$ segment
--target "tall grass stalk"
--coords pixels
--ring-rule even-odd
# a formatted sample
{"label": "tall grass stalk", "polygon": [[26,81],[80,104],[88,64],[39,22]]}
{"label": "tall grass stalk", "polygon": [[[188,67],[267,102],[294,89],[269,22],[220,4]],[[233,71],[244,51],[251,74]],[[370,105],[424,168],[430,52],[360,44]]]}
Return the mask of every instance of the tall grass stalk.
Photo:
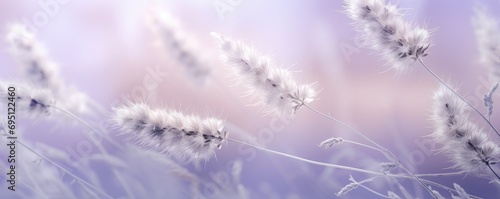
{"label": "tall grass stalk", "polygon": [[94,191],[98,192],[103,196],[107,198],[113,199],[113,197],[109,195],[100,189],[96,187],[79,177],[74,174],[60,165],[34,150],[32,149],[21,141],[19,140],[17,140],[18,143],[25,148],[39,157],[55,166],[64,172],[69,175],[76,180],[88,187],[93,189]]}
{"label": "tall grass stalk", "polygon": [[474,110],[491,128],[499,137],[500,135],[500,133],[496,128],[486,116],[474,106],[463,97],[455,91],[448,85],[438,76],[423,62],[422,58],[418,58],[418,60],[421,64],[424,69],[433,77],[440,83],[448,89],[461,100]]}

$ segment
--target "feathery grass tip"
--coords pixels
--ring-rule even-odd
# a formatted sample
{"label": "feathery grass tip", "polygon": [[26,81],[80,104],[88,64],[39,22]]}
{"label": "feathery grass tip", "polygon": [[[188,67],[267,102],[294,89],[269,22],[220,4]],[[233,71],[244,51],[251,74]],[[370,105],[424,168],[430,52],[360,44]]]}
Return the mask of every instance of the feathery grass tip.
{"label": "feathery grass tip", "polygon": [[299,85],[295,80],[291,72],[285,69],[276,66],[270,57],[261,55],[253,48],[240,41],[227,37],[218,33],[212,33],[212,36],[216,38],[222,51],[223,61],[233,69],[235,75],[245,83],[249,90],[249,93],[258,98],[255,103],[264,107],[264,112],[273,114],[277,116],[285,115],[289,116],[294,115],[297,110],[305,104],[313,101],[316,95],[312,85]]}
{"label": "feathery grass tip", "polygon": [[131,102],[122,106],[113,108],[112,122],[117,129],[123,134],[127,135],[130,139],[134,139],[138,141],[139,145],[150,147],[172,155],[190,160],[200,159],[209,160],[214,153],[214,149],[220,147],[227,134],[224,130],[223,121],[219,119],[210,117],[204,118],[194,115],[186,115],[176,111],[157,108],[152,108],[144,103],[133,103]]}
{"label": "feathery grass tip", "polygon": [[395,5],[388,3],[384,0],[345,0],[345,12],[354,22],[356,29],[364,34],[364,41],[368,46],[377,51],[380,51],[384,60],[399,73],[403,73],[411,69],[412,64],[419,58],[427,55],[427,51],[430,45],[429,36],[429,31],[419,27],[413,28],[410,23],[405,21],[401,12]]}

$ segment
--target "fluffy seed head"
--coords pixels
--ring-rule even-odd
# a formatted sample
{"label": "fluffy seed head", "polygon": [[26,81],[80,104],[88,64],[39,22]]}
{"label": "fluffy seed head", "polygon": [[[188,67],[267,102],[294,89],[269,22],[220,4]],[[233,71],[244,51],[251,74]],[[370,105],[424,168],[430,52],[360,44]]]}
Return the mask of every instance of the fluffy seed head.
{"label": "fluffy seed head", "polygon": [[450,149],[448,153],[451,155],[451,162],[454,163],[453,168],[459,169],[463,171],[474,172],[478,172],[484,169],[488,164],[492,165],[498,162],[497,158],[499,154],[500,150],[498,146],[494,142],[490,141],[486,134],[479,129],[476,131],[470,133],[472,134],[461,142],[461,146],[456,148],[453,150]]}
{"label": "fluffy seed head", "polygon": [[29,32],[24,25],[16,24],[8,26],[8,31],[6,39],[10,46],[9,50],[11,54],[16,60],[20,69],[27,79],[40,87],[51,90],[54,96],[60,99],[60,104],[67,110],[79,113],[88,113],[87,103],[88,105],[88,99],[86,95],[66,85],[62,80],[59,74],[59,67],[50,58],[42,44],[38,41],[33,33]]}
{"label": "fluffy seed head", "polygon": [[453,168],[468,172],[477,172],[481,170],[488,164],[495,164],[500,151],[498,146],[491,140],[483,130],[470,121],[467,111],[467,104],[460,99],[447,88],[443,86],[434,95],[433,119],[435,124],[435,130],[432,135],[438,143],[443,145],[441,151],[448,156],[453,164]]}
{"label": "fluffy seed head", "polygon": [[497,20],[488,13],[487,9],[483,6],[477,6],[475,9],[475,14],[472,19],[474,29],[478,44],[478,48],[480,56],[480,61],[488,67],[491,71],[491,79],[494,81],[500,81],[500,28]]}
{"label": "fluffy seed head", "polygon": [[112,119],[113,124],[121,133],[138,142],[140,145],[153,148],[160,151],[190,160],[200,159],[207,160],[213,155],[215,148],[220,148],[223,141],[227,134],[224,130],[223,121],[216,118],[204,118],[193,115],[185,115],[179,112],[164,109],[152,108],[144,103],[129,103],[120,107],[113,108],[114,112]]}
{"label": "fluffy seed head", "polygon": [[196,44],[194,44],[192,37],[187,36],[187,33],[183,30],[175,19],[163,11],[158,11],[153,18],[153,27],[159,35],[162,43],[169,51],[172,58],[176,59],[177,63],[185,68],[187,74],[200,84],[203,84],[210,75],[211,70],[207,63],[202,56],[202,53],[197,50]]}
{"label": "fluffy seed head", "polygon": [[[12,94],[9,93],[15,93],[14,100],[16,107],[16,113],[20,113],[29,117],[37,117],[41,115],[47,115],[51,114],[51,106],[55,105],[55,100],[50,90],[43,88],[39,88],[33,85],[25,83],[10,82],[0,81],[0,95],[2,104],[6,105],[11,102],[9,98]],[[9,87],[15,88],[14,92],[9,92]]]}
{"label": "fluffy seed head", "polygon": [[279,116],[284,115],[293,115],[301,106],[314,100],[316,93],[311,85],[299,85],[295,80],[291,72],[287,70],[280,68],[275,65],[270,57],[261,55],[253,48],[248,46],[241,41],[235,40],[217,33],[211,33],[217,40],[222,51],[223,61],[233,69],[235,76],[247,85],[249,90],[249,94],[257,98],[256,104],[264,106],[264,112],[269,113]]}
{"label": "fluffy seed head", "polygon": [[468,105],[447,88],[445,86],[441,86],[434,94],[434,99],[433,114],[432,118],[434,122],[435,126],[435,130],[432,136],[439,142],[444,142],[450,139],[463,137],[465,132],[470,131],[471,126],[467,125],[468,117],[467,113]]}
{"label": "fluffy seed head", "polygon": [[427,55],[427,50],[430,45],[429,38],[429,32],[422,28],[413,28],[409,23],[404,20],[402,14],[397,7],[382,0],[344,0],[346,13],[354,22],[356,29],[363,33],[365,43],[374,50],[379,51],[386,62],[399,73],[403,73],[411,69],[412,64],[419,58]]}
{"label": "fluffy seed head", "polygon": [[7,41],[10,45],[10,52],[19,64],[24,74],[35,83],[40,84],[44,87],[49,87],[58,93],[62,88],[64,84],[58,77],[58,70],[56,65],[49,59],[45,50],[42,46],[36,39],[35,35],[27,30],[25,26],[18,24],[10,25],[7,37]]}

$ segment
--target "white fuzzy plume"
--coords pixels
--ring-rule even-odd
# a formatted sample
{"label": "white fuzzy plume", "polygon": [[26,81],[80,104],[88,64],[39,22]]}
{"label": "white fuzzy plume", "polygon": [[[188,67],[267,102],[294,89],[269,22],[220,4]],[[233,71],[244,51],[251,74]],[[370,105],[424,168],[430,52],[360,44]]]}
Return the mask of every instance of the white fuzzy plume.
{"label": "white fuzzy plume", "polygon": [[429,38],[429,32],[421,27],[413,28],[410,23],[405,21],[401,12],[396,6],[381,0],[345,0],[345,7],[347,15],[353,20],[358,30],[363,33],[365,43],[373,49],[381,52],[383,59],[393,68],[399,73],[403,73],[409,70],[414,62],[419,58],[427,55],[427,50],[430,45]]}
{"label": "white fuzzy plume", "polygon": [[28,31],[25,26],[19,24],[15,24],[8,27],[7,41],[10,46],[10,52],[17,62],[27,79],[43,88],[49,89],[53,92],[54,96],[58,98],[63,107],[70,111],[81,113],[87,113],[88,111],[87,104],[89,103],[86,95],[66,85],[62,80],[59,74],[59,69],[56,63],[51,60],[42,44],[38,42],[34,34]]}
{"label": "white fuzzy plume", "polygon": [[25,26],[19,24],[15,24],[8,27],[7,40],[10,46],[10,52],[19,64],[26,76],[32,81],[40,84],[44,87],[49,87],[56,92],[62,91],[63,83],[59,78],[59,72],[56,64],[49,59],[46,51],[37,40],[34,34],[30,33]]}
{"label": "white fuzzy plume", "polygon": [[202,56],[202,52],[199,51],[197,45],[193,43],[193,38],[188,35],[180,26],[176,20],[164,11],[157,11],[153,17],[153,27],[159,35],[161,41],[165,47],[169,50],[170,56],[175,59],[177,63],[185,68],[187,74],[197,82],[203,84],[210,75],[211,69],[208,65],[208,63]]}
{"label": "white fuzzy plume", "polygon": [[311,85],[299,85],[295,80],[291,72],[287,70],[280,68],[275,65],[270,57],[261,55],[253,48],[248,46],[241,41],[235,40],[217,33],[212,33],[219,43],[223,55],[223,59],[226,64],[231,66],[236,76],[247,85],[250,94],[258,98],[256,104],[263,106],[265,113],[270,113],[279,116],[285,115],[290,116],[294,114],[301,106],[314,100],[316,93]]}
{"label": "white fuzzy plume", "polygon": [[0,103],[6,107],[9,102],[11,102],[8,98],[10,97],[8,88],[11,87],[15,88],[15,97],[14,101],[16,106],[15,108],[16,114],[22,114],[22,116],[33,117],[35,118],[41,115],[49,115],[52,111],[51,106],[55,105],[55,99],[50,90],[42,88],[39,88],[36,86],[25,83],[10,82],[0,81]]}
{"label": "white fuzzy plume", "polygon": [[121,133],[127,135],[130,139],[134,139],[138,141],[140,145],[154,148],[160,151],[190,160],[201,159],[208,160],[214,153],[214,149],[220,147],[227,134],[224,130],[223,121],[216,118],[202,118],[198,116],[190,115],[185,115],[179,112],[156,108],[152,108],[146,104],[142,103],[129,103],[120,107],[113,108],[114,112],[112,118],[112,122]]}
{"label": "white fuzzy plume", "polygon": [[500,153],[500,149],[483,130],[470,121],[467,111],[467,105],[455,95],[445,87],[443,85],[435,94],[434,98],[433,119],[435,123],[435,130],[432,135],[438,143],[443,145],[441,151],[447,155],[453,164],[453,168],[468,172],[477,172],[482,170],[485,166],[495,164]]}
{"label": "white fuzzy plume", "polygon": [[464,137],[464,131],[471,126],[467,125],[469,118],[467,113],[468,109],[468,105],[464,101],[459,98],[447,88],[442,86],[435,92],[433,102],[434,100],[433,114],[432,118],[435,124],[435,130],[433,135],[437,140],[439,142],[445,142],[451,139],[460,138]]}
{"label": "white fuzzy plume", "polygon": [[487,10],[484,6],[477,6],[475,9],[475,14],[472,19],[477,40],[478,44],[478,48],[480,55],[480,61],[488,67],[491,71],[491,78],[495,81],[500,81],[500,28],[497,20],[490,15]]}

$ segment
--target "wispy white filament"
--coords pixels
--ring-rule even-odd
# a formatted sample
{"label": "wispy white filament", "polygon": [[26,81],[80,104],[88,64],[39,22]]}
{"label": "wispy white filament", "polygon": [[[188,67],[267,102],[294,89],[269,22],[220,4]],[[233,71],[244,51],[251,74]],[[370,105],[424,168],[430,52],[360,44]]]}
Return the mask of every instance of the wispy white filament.
{"label": "wispy white filament", "polygon": [[435,123],[435,130],[432,135],[437,141],[443,145],[442,151],[450,158],[454,168],[469,172],[476,172],[480,171],[487,166],[496,163],[496,159],[500,153],[500,149],[483,130],[470,121],[467,112],[467,105],[449,90],[442,86],[435,94],[434,99],[434,110],[433,119]]}
{"label": "wispy white filament", "polygon": [[201,159],[208,160],[213,154],[215,148],[220,148],[223,141],[226,137],[226,133],[224,130],[223,121],[216,118],[203,118],[193,115],[185,115],[179,112],[167,110],[159,108],[153,108],[143,103],[130,103],[113,109],[114,113],[112,119],[114,125],[124,134],[138,141],[140,145],[154,148],[160,151],[165,152],[180,157],[184,157],[190,160]]}
{"label": "wispy white filament", "polygon": [[472,19],[474,29],[478,44],[478,48],[480,55],[480,61],[488,67],[491,71],[493,81],[500,81],[500,28],[497,20],[492,16],[488,13],[487,9],[483,6],[479,6],[475,8],[475,14]]}
{"label": "wispy white filament", "polygon": [[187,74],[199,83],[204,83],[210,74],[211,70],[207,62],[202,58],[201,54],[194,43],[192,37],[187,36],[187,34],[180,26],[176,20],[175,20],[164,11],[157,11],[153,19],[154,26],[160,37],[161,41],[168,50],[172,58],[176,59],[177,63],[185,68]]}
{"label": "wispy white filament", "polygon": [[287,70],[280,68],[275,65],[270,57],[261,55],[253,48],[248,46],[241,41],[235,40],[217,33],[212,33],[219,43],[225,63],[234,69],[233,71],[239,80],[247,85],[250,94],[258,98],[256,103],[264,107],[264,112],[273,114],[278,116],[285,115],[293,115],[301,106],[314,100],[316,93],[311,85],[299,85],[295,80],[291,72]]}
{"label": "wispy white filament", "polygon": [[88,100],[86,95],[66,85],[59,74],[59,69],[56,63],[51,60],[42,44],[38,42],[34,34],[28,31],[25,26],[18,24],[13,24],[8,27],[7,41],[10,46],[10,51],[24,74],[32,83],[51,90],[60,103],[68,110],[80,113],[86,113],[88,110],[87,106]]}
{"label": "wispy white filament", "polygon": [[429,38],[429,32],[421,27],[413,28],[410,23],[405,21],[401,12],[396,6],[386,2],[385,0],[345,0],[345,7],[347,15],[353,20],[358,30],[364,34],[364,42],[373,49],[381,52],[383,59],[393,68],[399,73],[403,73],[409,70],[414,62],[419,58],[427,55],[427,50],[430,45]]}

